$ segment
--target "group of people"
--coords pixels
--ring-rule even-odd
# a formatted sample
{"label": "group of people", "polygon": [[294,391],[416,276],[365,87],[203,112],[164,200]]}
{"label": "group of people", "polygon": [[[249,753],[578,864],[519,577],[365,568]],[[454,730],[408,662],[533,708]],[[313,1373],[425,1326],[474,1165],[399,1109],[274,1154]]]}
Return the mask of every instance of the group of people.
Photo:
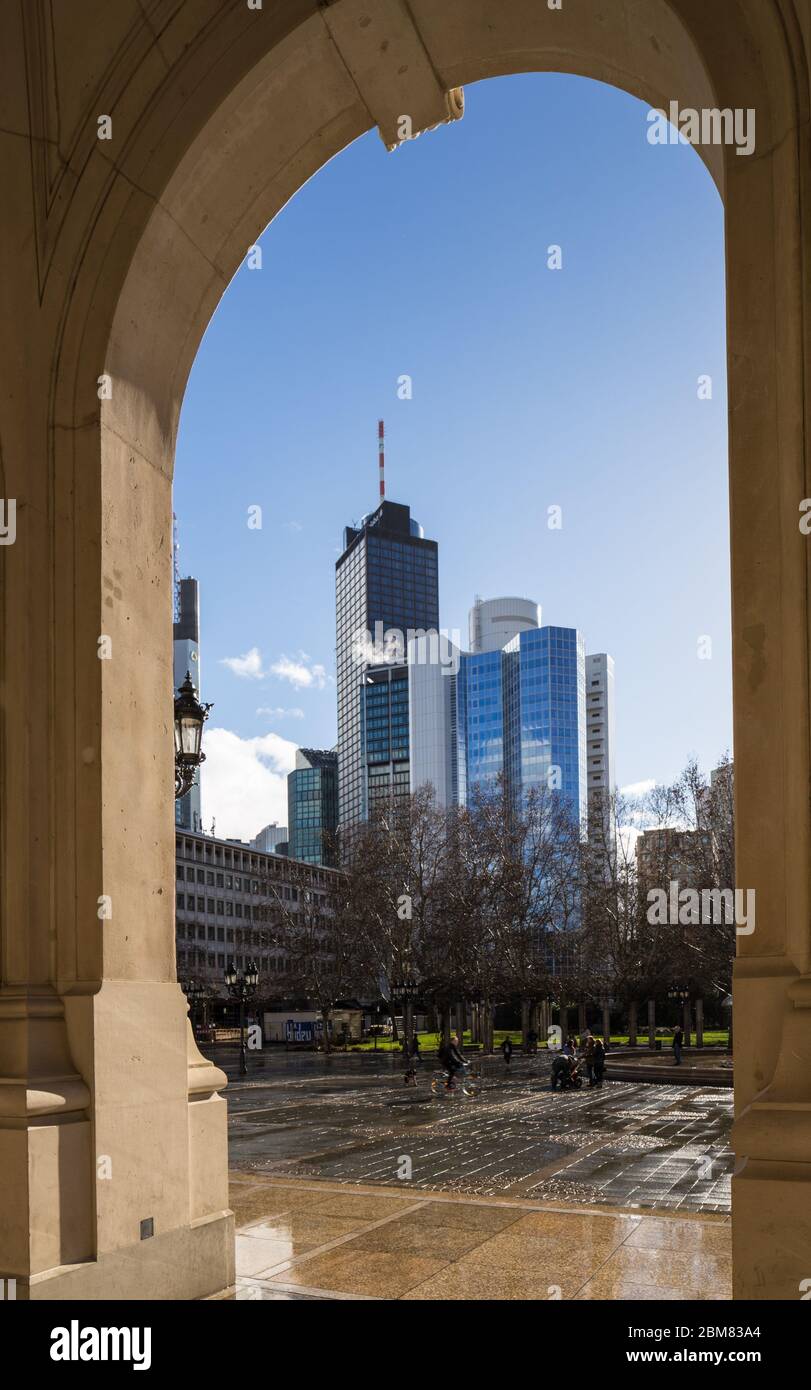
{"label": "group of people", "polygon": [[588,1031],[581,1044],[574,1035],[569,1035],[564,1042],[559,1053],[554,1057],[551,1075],[551,1087],[552,1091],[571,1089],[583,1083],[578,1073],[580,1064],[585,1068],[589,1087],[602,1088],[604,1076],[607,1049],[601,1035]]}
{"label": "group of people", "polygon": [[[589,1087],[602,1088],[608,1047],[601,1035],[588,1030],[581,1041],[570,1033],[553,1059],[551,1075],[551,1090],[570,1089],[583,1084],[579,1072],[581,1065],[585,1070]],[[441,1043],[436,1056],[447,1075],[446,1087],[454,1090],[456,1077],[468,1064],[462,1053],[458,1034],[452,1033],[448,1042]],[[422,1066],[422,1057],[418,1036],[415,1032],[410,1049],[404,1041],[403,1048],[406,1061],[404,1084],[416,1086],[417,1068]],[[683,1029],[677,1024],[672,1042],[675,1064],[680,1066],[683,1041]],[[509,1034],[500,1045],[505,1064],[508,1068],[515,1049]],[[537,1050],[537,1034],[530,1032],[527,1036],[527,1052],[534,1054]]]}

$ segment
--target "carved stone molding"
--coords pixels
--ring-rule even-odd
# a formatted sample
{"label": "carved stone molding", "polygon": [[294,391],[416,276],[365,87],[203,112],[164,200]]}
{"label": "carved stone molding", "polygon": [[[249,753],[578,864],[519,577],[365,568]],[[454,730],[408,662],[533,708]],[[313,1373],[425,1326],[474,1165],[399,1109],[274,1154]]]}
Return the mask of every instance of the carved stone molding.
{"label": "carved stone molding", "polygon": [[366,0],[343,0],[340,5],[323,8],[321,13],[332,40],[387,148],[394,150],[404,139],[400,124],[406,116],[410,124],[409,138],[461,117],[465,108],[461,87],[446,91],[441,83],[409,10],[403,0],[379,0],[371,7]]}

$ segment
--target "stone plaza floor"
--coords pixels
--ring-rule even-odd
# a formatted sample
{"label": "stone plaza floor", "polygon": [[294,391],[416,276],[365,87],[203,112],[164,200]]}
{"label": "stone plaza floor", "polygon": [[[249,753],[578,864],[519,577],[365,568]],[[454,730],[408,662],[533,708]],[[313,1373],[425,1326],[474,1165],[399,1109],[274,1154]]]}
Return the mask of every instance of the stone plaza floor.
{"label": "stone plaza floor", "polygon": [[728,1217],[667,1217],[502,1199],[471,1198],[385,1189],[264,1179],[234,1172],[230,1197],[236,1218],[236,1288],[223,1296],[232,1300],[289,1300],[293,1299],[550,1301],[561,1300],[719,1300],[731,1298],[730,1222]]}
{"label": "stone plaza floor", "polygon": [[548,1088],[548,1058],[516,1059],[508,1073],[500,1057],[486,1060],[481,1096],[432,1096],[428,1085],[436,1063],[427,1058],[416,1091],[403,1087],[401,1063],[381,1054],[337,1054],[327,1059],[320,1055],[272,1052],[250,1057],[248,1078],[238,1077],[234,1049],[218,1048],[209,1053],[228,1073],[230,1166],[245,1175],[380,1186],[424,1195],[433,1192],[489,1198],[505,1197],[539,1203],[580,1203],[645,1211],[726,1215],[729,1211],[732,1156],[727,1143],[732,1116],[732,1091],[710,1087],[607,1081],[602,1089],[553,1094]]}

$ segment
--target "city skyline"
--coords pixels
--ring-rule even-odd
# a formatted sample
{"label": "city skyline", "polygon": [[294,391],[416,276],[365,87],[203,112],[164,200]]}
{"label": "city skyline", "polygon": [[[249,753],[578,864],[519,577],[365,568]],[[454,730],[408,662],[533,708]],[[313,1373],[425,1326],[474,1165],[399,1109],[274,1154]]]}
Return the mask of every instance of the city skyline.
{"label": "city skyline", "polygon": [[[460,630],[475,595],[524,594],[541,602],[547,623],[582,629],[589,649],[612,652],[618,671],[617,780],[622,785],[671,779],[692,753],[708,768],[731,746],[731,701],[722,208],[695,150],[679,145],[650,157],[642,102],[584,78],[527,76],[475,86],[463,121],[387,156],[374,133],[351,145],[300,192],[261,237],[262,270],[241,267],[211,322],[190,377],[181,421],[175,488],[183,572],[199,577],[206,699],[214,700],[203,780],[203,818],[232,835],[253,835],[266,821],[285,818],[286,780],[297,746],[336,746],[332,572],[344,525],[376,505],[378,419],[386,418],[388,497],[408,505],[440,545],[441,628]],[[556,157],[535,141],[526,123],[554,118],[562,135]],[[464,244],[437,233],[461,199]],[[320,232],[326,220],[330,228],[330,280],[320,270]],[[302,271],[282,282],[276,270],[293,246]],[[699,401],[695,381],[704,371],[714,378],[713,400]],[[563,272],[547,270],[547,246],[563,247]],[[598,153],[586,137],[595,120],[602,123],[606,145]],[[262,506],[262,529],[249,530],[248,508]],[[411,376],[412,399],[400,399],[403,375]],[[583,160],[589,164],[582,180],[566,172]],[[708,638],[712,659],[698,655],[698,640]],[[559,530],[549,508],[562,508]]]}

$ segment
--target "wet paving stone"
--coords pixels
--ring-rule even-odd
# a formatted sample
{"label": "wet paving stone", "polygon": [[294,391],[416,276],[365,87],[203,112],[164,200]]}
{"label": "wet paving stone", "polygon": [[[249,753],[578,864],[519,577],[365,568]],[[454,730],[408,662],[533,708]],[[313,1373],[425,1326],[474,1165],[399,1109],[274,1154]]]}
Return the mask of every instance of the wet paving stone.
{"label": "wet paving stone", "polygon": [[416,1090],[403,1090],[401,1064],[381,1054],[338,1054],[332,1057],[267,1052],[250,1060],[248,1078],[237,1076],[234,1055],[223,1049],[210,1049],[214,1060],[228,1072],[230,1156],[233,1168],[268,1176],[327,1179],[351,1184],[389,1184],[398,1189],[547,1200],[712,1213],[729,1212],[732,1156],[727,1143],[732,1119],[732,1094],[727,1090],[665,1084],[607,1081],[602,1089],[551,1093],[547,1059],[518,1060],[507,1075],[499,1058],[484,1062],[481,1095],[430,1095],[431,1063],[427,1063]]}

